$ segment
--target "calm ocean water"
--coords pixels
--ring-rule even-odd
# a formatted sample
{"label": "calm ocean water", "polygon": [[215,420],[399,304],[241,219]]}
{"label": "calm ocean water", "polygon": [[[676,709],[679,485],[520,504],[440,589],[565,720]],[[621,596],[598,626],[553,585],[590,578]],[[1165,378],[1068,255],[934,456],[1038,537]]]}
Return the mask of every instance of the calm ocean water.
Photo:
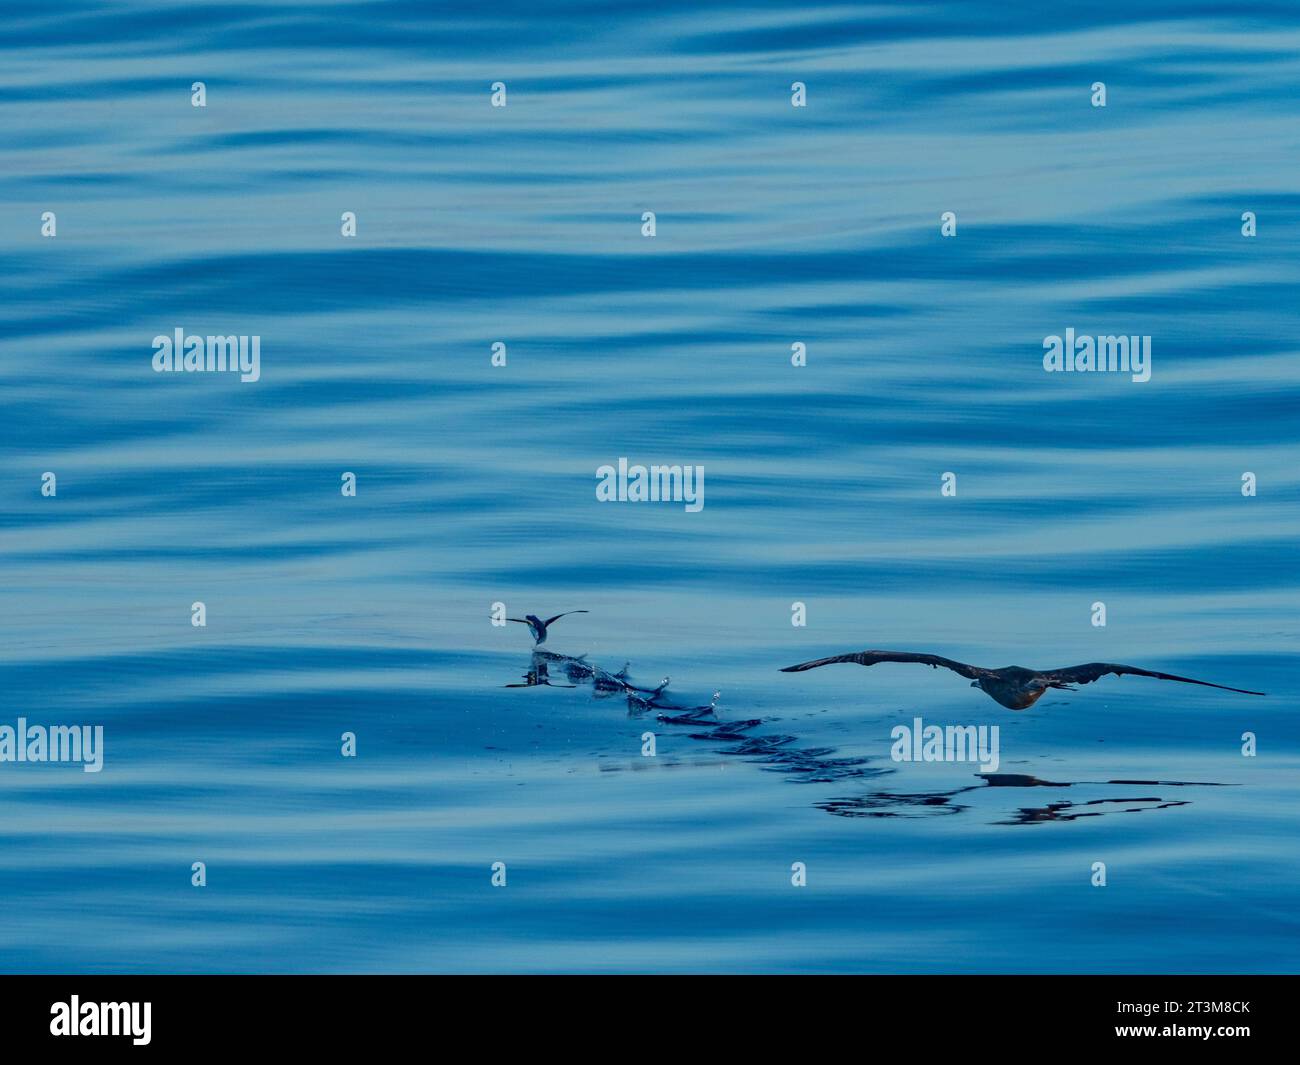
{"label": "calm ocean water", "polygon": [[[5,723],[104,725],[104,768],[0,763],[0,971],[527,971],[1294,972],[1300,943],[1300,726],[1296,724],[1300,503],[1300,165],[1300,15],[1292,5],[1145,4],[849,5],[295,3],[274,7],[183,2],[9,6],[0,25],[0,619]],[[926,650],[985,665],[1121,661],[1268,692],[1266,699],[1125,676],[1006,712],[953,674],[900,665],[780,674],[781,665],[867,646]],[[693,707],[720,690],[715,725],[666,724],[590,687],[523,686],[532,642],[523,626],[489,623],[494,601],[516,616],[590,610],[557,622],[545,647],[630,673]],[[889,730],[915,719],[1002,727],[1000,774],[983,780],[971,763],[894,763]],[[705,508],[596,502],[595,468],[620,458],[705,466]],[[175,331],[261,336],[261,379],[152,372],[152,337]],[[1065,332],[1151,335],[1153,376],[1044,374],[1042,339]],[[958,236],[940,237],[942,212],[957,212]]]}

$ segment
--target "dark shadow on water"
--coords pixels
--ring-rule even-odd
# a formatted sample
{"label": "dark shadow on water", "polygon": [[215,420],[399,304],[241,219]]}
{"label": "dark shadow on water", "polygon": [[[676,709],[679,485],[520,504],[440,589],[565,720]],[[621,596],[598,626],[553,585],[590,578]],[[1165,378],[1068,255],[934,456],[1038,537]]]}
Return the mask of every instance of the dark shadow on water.
{"label": "dark shadow on water", "polygon": [[[652,689],[632,684],[628,664],[613,674],[585,659],[535,648],[524,682],[504,685],[511,688],[541,686],[572,688],[590,682],[594,699],[623,698],[629,716],[638,717],[655,711],[659,723],[690,728],[689,739],[712,744],[715,754],[745,759],[763,771],[782,773],[790,782],[822,784],[875,779],[898,771],[867,756],[836,758],[834,747],[800,747],[794,734],[756,732],[763,724],[762,718],[723,720],[717,715],[718,691],[708,705],[687,706],[670,701],[668,677]],[[1222,787],[1219,783],[1157,780],[1052,781],[1025,774],[975,774],[976,783],[953,789],[911,793],[876,790],[860,795],[819,801],[812,805],[836,816],[851,818],[909,818],[957,815],[972,808],[959,797],[988,789],[1068,788],[1082,785],[1149,788]],[[990,823],[1007,826],[1071,821],[1114,813],[1139,813],[1190,805],[1191,799],[1166,799],[1156,794],[1050,802],[1040,806],[1023,806],[1007,818]],[[552,670],[573,683],[556,685],[551,679]]]}
{"label": "dark shadow on water", "polygon": [[[990,774],[978,777],[979,783],[952,790],[909,794],[874,792],[862,796],[829,800],[814,805],[838,816],[892,818],[956,814],[970,808],[969,804],[955,801],[961,795],[989,788],[1065,788],[1083,785],[1108,786],[1147,786],[1165,788],[1226,786],[1208,782],[1118,780],[1065,782],[1044,780],[1030,775],[1012,774]],[[1167,800],[1157,796],[1094,799],[1075,802],[1062,800],[1039,806],[1022,807],[1007,819],[991,822],[998,825],[1024,825],[1048,822],[1065,822],[1112,813],[1135,813],[1190,805],[1191,799]]]}

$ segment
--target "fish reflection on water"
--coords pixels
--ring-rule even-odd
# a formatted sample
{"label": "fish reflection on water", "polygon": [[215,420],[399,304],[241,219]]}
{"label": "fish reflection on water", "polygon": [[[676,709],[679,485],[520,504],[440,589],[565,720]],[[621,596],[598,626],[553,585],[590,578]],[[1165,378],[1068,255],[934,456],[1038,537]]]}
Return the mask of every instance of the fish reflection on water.
{"label": "fish reflection on water", "polygon": [[[629,662],[614,674],[587,660],[587,655],[571,656],[538,648],[534,650],[523,682],[504,685],[509,688],[543,686],[573,688],[590,681],[594,698],[607,699],[619,693],[625,697],[629,716],[637,717],[657,709],[656,720],[667,725],[695,727],[698,731],[686,733],[690,739],[716,745],[713,753],[746,759],[764,771],[782,773],[793,783],[823,784],[876,779],[899,771],[890,765],[880,765],[870,756],[835,757],[835,747],[800,747],[797,735],[755,731],[765,723],[759,718],[724,720],[717,716],[717,705],[722,693],[715,691],[709,704],[689,706],[668,700],[669,677],[652,689],[632,683]],[[1023,806],[1005,818],[990,823],[1005,826],[1068,822],[1113,813],[1134,813],[1188,806],[1192,799],[1133,793],[1133,788],[1186,788],[1226,786],[1212,782],[1118,779],[1102,781],[1053,781],[1026,774],[989,773],[975,775],[976,783],[952,789],[910,793],[882,790],[816,802],[813,806],[838,817],[887,819],[955,815],[973,808],[959,797],[993,788],[1012,789],[1091,787],[1124,788],[1124,795],[1050,802],[1040,806]],[[552,668],[573,683],[556,685],[550,678]]]}

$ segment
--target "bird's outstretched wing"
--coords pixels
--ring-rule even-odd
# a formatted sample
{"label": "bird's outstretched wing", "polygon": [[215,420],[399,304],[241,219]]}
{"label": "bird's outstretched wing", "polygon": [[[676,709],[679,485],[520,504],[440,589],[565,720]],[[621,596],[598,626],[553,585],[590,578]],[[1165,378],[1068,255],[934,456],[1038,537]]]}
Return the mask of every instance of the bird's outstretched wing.
{"label": "bird's outstretched wing", "polygon": [[1267,693],[1234,688],[1167,673],[1152,671],[1128,665],[1107,663],[1089,663],[1045,672],[1044,676],[1050,681],[1081,684],[1091,683],[1111,674],[1118,676],[1128,674],[1201,685],[1239,693],[1263,696]]}
{"label": "bird's outstretched wing", "polygon": [[590,612],[586,610],[575,610],[560,614],[545,620],[544,625],[548,626],[558,619],[571,614]]}
{"label": "bird's outstretched wing", "polygon": [[835,663],[852,663],[869,666],[884,662],[925,664],[935,668],[942,667],[953,671],[964,677],[974,680],[988,673],[984,669],[931,654],[875,650],[867,650],[859,652],[828,657],[783,668],[783,672],[803,671]]}

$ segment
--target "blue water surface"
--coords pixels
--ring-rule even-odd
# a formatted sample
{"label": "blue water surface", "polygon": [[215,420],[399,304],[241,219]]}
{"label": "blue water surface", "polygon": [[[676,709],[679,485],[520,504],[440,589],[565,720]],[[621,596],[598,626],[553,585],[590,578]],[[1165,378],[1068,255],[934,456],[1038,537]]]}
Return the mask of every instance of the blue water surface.
{"label": "blue water surface", "polygon": [[[1288,4],[1153,3],[987,4],[608,3],[98,3],[4,4],[0,36],[0,662],[6,693],[0,723],[102,724],[105,767],[0,763],[0,970],[26,972],[825,971],[919,972],[1295,972],[1300,941],[1300,728],[1296,722],[1300,504],[1300,11]],[[1268,692],[1267,699],[1135,677],[1109,678],[1014,714],[951,674],[903,664],[778,673],[805,658],[875,647],[925,650],[988,666],[1118,661]],[[545,648],[593,661],[695,707],[721,691],[712,723],[672,723],[564,678],[524,687],[532,641],[523,625],[490,623],[494,602],[515,616],[589,610],[555,623]],[[261,379],[152,371],[152,338],[175,331],[261,336]],[[915,720],[1000,727],[1001,767],[893,761],[890,729]],[[1152,376],[1044,373],[1043,338],[1065,332],[1151,336]],[[619,460],[704,466],[706,505],[598,502],[596,468]]]}

